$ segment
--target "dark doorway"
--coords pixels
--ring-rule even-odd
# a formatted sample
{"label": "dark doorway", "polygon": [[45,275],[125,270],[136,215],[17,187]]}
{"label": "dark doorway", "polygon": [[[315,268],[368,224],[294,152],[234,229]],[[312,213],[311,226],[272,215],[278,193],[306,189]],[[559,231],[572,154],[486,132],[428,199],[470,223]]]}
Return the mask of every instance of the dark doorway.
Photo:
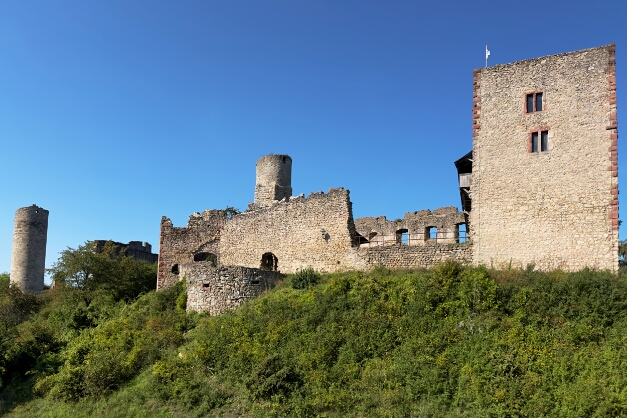
{"label": "dark doorway", "polygon": [[278,259],[273,253],[269,252],[262,255],[260,269],[265,270],[274,271],[278,271]]}

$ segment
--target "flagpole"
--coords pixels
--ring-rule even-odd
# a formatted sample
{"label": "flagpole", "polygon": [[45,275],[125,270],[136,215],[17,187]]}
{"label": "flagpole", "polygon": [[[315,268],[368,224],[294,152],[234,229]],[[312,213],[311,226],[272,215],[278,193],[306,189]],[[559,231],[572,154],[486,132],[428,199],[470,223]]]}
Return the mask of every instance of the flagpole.
{"label": "flagpole", "polygon": [[490,53],[489,52],[487,44],[486,45],[486,62],[485,66],[487,69],[488,63],[488,57]]}

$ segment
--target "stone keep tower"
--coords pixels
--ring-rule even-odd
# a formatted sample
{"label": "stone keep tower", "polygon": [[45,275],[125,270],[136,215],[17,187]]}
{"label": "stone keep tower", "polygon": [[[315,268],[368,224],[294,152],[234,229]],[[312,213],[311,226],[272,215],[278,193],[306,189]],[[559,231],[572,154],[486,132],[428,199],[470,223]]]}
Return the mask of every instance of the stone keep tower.
{"label": "stone keep tower", "polygon": [[48,221],[48,211],[35,205],[18,209],[15,216],[11,267],[10,282],[18,286],[21,290],[35,293],[42,292],[44,284],[44,276]]}
{"label": "stone keep tower", "polygon": [[256,183],[254,199],[254,205],[258,207],[266,207],[271,206],[274,200],[279,200],[292,195],[291,178],[292,159],[287,155],[270,154],[260,158],[256,164]]}
{"label": "stone keep tower", "polygon": [[618,267],[618,191],[616,91],[616,62],[614,45],[600,47],[474,70],[473,138],[470,225],[474,263],[497,267],[534,265],[541,270],[557,269],[578,270],[585,267],[615,271]]}

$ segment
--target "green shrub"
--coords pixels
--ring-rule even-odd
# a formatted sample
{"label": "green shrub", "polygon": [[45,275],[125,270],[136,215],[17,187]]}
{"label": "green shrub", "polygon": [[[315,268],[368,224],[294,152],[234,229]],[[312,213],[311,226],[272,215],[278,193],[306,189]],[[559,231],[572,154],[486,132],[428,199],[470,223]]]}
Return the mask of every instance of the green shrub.
{"label": "green shrub", "polygon": [[291,277],[291,281],[293,289],[305,289],[309,287],[313,286],[319,282],[321,277],[312,267],[307,267],[309,268],[299,270],[293,275]]}

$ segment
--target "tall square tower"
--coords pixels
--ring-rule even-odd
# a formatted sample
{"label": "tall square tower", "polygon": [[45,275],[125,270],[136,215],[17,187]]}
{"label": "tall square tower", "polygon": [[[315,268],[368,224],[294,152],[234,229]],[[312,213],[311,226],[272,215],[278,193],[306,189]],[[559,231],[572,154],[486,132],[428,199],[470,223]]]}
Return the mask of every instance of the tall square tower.
{"label": "tall square tower", "polygon": [[474,70],[472,177],[469,190],[473,205],[469,215],[474,263],[497,267],[525,267],[531,264],[542,270],[559,268],[572,271],[586,267],[616,271],[618,267],[618,191],[615,45],[600,47]]}

